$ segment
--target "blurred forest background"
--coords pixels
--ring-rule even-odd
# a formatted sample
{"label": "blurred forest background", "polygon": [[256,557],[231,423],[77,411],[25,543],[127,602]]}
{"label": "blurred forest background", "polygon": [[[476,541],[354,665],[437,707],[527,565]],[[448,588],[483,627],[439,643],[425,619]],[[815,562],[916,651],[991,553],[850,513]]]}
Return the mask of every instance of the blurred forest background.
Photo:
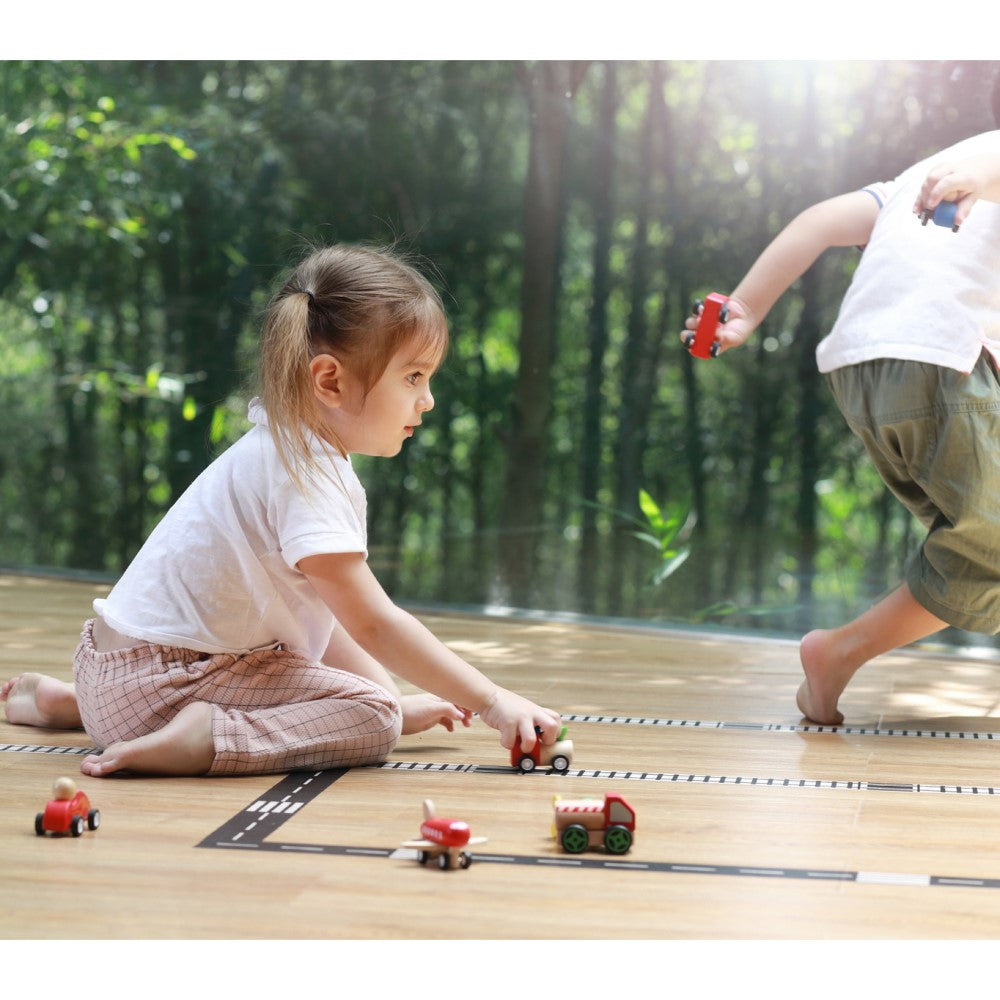
{"label": "blurred forest background", "polygon": [[779,228],[811,201],[883,179],[964,136],[995,128],[989,97],[1000,64],[988,62],[389,62],[0,62],[0,565],[118,573],[158,518],[212,457],[243,433],[260,312],[276,280],[310,242],[390,242],[416,253],[447,301],[454,346],[435,383],[436,409],[396,460],[355,459],[368,490],[373,567],[391,594],[405,603],[504,606],[668,622],[792,631],[837,622],[895,584],[920,530],[881,486],[815,372],[814,347],[831,324],[859,254],[832,250],[781,300],[751,344],[716,361],[693,361],[677,339],[693,299],[712,290],[728,292]]}

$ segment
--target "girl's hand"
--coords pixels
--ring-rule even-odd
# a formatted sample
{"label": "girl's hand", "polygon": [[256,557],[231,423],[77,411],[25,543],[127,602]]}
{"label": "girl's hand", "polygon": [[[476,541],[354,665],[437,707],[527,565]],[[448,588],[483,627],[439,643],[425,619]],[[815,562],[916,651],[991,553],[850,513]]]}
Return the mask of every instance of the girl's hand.
{"label": "girl's hand", "polygon": [[[752,319],[746,306],[737,299],[730,297],[728,301],[728,322],[718,324],[715,334],[718,345],[718,355],[728,350],[740,346],[745,342],[758,324]],[[678,335],[683,343],[689,334],[697,330],[699,316],[691,315],[685,320],[685,330]]]}
{"label": "girl's hand", "polygon": [[409,735],[425,731],[437,725],[441,725],[450,732],[454,731],[455,723],[459,722],[466,727],[470,726],[473,713],[467,709],[461,708],[434,695],[426,693],[404,695],[400,700],[403,718],[402,735]]}
{"label": "girl's hand", "polygon": [[561,717],[557,712],[541,707],[510,691],[497,687],[487,706],[479,714],[486,724],[499,731],[501,746],[510,751],[518,741],[522,750],[526,752],[531,750],[537,740],[536,725],[541,731],[543,744],[550,745],[555,742],[561,727]]}

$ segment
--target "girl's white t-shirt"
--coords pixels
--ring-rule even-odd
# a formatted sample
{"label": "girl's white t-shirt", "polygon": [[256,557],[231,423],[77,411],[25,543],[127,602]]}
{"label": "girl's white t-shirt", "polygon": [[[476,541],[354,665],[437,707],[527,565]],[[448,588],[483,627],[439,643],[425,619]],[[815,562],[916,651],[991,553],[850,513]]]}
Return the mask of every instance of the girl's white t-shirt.
{"label": "girl's white t-shirt", "polygon": [[312,444],[328,472],[302,492],[290,478],[280,459],[259,400],[252,401],[248,416],[255,426],[200,474],[161,520],[105,600],[94,601],[95,610],[108,625],[127,636],[154,643],[213,653],[239,653],[280,643],[317,661],[323,656],[336,623],[332,613],[296,565],[304,556],[357,551],[367,558],[366,494],[350,462],[316,439]]}
{"label": "girl's white t-shirt", "polygon": [[970,373],[984,347],[996,358],[1000,358],[1000,204],[979,199],[957,233],[930,221],[924,226],[912,210],[919,190],[932,167],[984,153],[1000,156],[1000,131],[991,131],[966,140],[911,167],[893,181],[865,188],[882,204],[871,235],[842,304],[833,330],[817,347],[817,363],[821,373],[878,358],[916,360]]}

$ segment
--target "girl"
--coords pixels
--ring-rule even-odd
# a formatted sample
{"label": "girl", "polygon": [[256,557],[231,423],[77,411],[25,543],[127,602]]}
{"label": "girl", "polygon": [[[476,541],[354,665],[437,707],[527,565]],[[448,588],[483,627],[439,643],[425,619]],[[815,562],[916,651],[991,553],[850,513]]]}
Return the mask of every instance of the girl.
{"label": "girl", "polygon": [[[538,726],[547,745],[557,738],[560,716],[492,683],[390,600],[367,566],[365,493],[351,465],[350,454],[395,456],[434,404],[429,384],[445,353],[448,336],[442,305],[430,284],[411,267],[388,253],[357,247],[335,246],[315,251],[298,266],[268,306],[260,347],[260,398],[250,403],[251,430],[204,471],[161,521],[84,630],[74,659],[74,685],[37,674],[23,674],[0,687],[9,722],[60,728],[84,728],[103,752],[85,758],[82,772],[99,778],[120,770],[171,775],[264,773],[373,764],[386,758],[401,734],[469,723],[474,712],[499,733],[502,746],[533,746]],[[401,697],[389,670],[429,693]]]}

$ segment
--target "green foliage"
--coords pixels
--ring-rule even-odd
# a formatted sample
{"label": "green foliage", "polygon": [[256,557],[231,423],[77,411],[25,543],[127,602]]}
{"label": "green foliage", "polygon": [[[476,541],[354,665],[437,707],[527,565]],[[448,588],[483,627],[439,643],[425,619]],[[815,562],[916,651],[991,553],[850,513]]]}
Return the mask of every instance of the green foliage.
{"label": "green foliage", "polygon": [[[562,191],[558,275],[523,275],[525,186],[535,111],[526,101],[528,68],[515,62],[66,62],[0,62],[0,420],[15,431],[0,438],[0,562],[121,570],[166,507],[209,460],[243,432],[259,320],[274,280],[310,241],[392,242],[413,253],[443,293],[452,329],[452,350],[434,384],[437,406],[397,460],[358,460],[368,489],[373,566],[400,597],[478,603],[509,599],[552,609],[795,628],[838,618],[893,582],[916,531],[880,487],[816,378],[805,315],[828,328],[856,262],[854,251],[831,254],[775,307],[754,343],[715,362],[691,364],[676,338],[696,292],[731,289],[776,230],[810,201],[895,174],[903,165],[967,134],[993,126],[981,95],[990,64],[750,62],[592,63],[565,109],[571,119]],[[525,282],[550,277],[559,294],[544,336],[551,337],[550,408],[542,421],[539,512],[511,519],[504,472],[523,459],[512,446]],[[513,533],[530,539],[532,591],[505,595],[496,557]],[[606,183],[597,168],[606,151],[614,154]],[[614,83],[610,132],[603,100]],[[606,289],[598,302],[595,283],[604,264]],[[585,448],[584,424],[592,417],[595,437]],[[640,483],[638,516],[619,514],[633,503]],[[652,500],[682,494],[684,504]]]}
{"label": "green foliage", "polygon": [[681,543],[683,539],[689,537],[693,524],[690,504],[675,503],[661,508],[644,488],[639,490],[639,506],[648,526],[648,531],[633,533],[635,537],[654,548],[658,555],[658,563],[652,572],[649,581],[654,586],[658,586],[684,563],[690,554],[690,545]]}

